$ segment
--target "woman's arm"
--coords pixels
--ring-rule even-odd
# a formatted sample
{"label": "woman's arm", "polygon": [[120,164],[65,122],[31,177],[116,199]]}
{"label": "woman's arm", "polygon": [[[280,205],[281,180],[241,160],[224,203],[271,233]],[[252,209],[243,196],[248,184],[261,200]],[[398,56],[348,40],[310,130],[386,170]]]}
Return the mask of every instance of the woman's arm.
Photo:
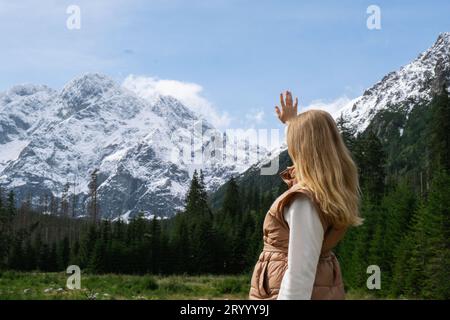
{"label": "woman's arm", "polygon": [[290,228],[289,239],[288,262],[288,267],[283,277],[278,297],[279,300],[303,300],[311,298],[318,263],[321,251],[324,234],[323,226],[312,202],[305,196],[298,196],[284,212],[284,217]]}

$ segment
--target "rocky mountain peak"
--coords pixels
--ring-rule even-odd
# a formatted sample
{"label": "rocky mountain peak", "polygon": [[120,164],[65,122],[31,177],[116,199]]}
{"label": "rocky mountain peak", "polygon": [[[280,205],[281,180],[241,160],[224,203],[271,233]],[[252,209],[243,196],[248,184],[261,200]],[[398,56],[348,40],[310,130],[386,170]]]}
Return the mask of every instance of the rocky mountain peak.
{"label": "rocky mountain peak", "polygon": [[343,115],[358,132],[364,131],[367,127],[375,115],[381,110],[388,108],[395,108],[403,110],[404,113],[409,113],[413,107],[419,103],[427,103],[432,99],[433,95],[442,90],[443,86],[450,86],[450,32],[445,32],[440,34],[436,41],[430,48],[419,55],[415,60],[395,71],[389,73],[370,88],[365,91],[363,95],[353,100],[338,112]]}
{"label": "rocky mountain peak", "polygon": [[74,111],[78,111],[86,106],[90,100],[99,98],[107,92],[118,88],[113,79],[105,75],[97,73],[87,73],[72,80],[64,86],[60,94],[60,98],[66,103],[68,107],[73,109]]}

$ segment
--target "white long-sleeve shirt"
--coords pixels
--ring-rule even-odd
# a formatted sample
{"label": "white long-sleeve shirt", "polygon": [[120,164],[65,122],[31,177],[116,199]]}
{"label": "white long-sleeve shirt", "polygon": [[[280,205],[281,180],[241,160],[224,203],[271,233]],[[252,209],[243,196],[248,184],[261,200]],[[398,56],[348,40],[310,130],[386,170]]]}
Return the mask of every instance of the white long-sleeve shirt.
{"label": "white long-sleeve shirt", "polygon": [[299,195],[295,199],[290,206],[285,208],[284,213],[284,218],[288,224],[290,229],[289,236],[288,263],[288,267],[283,277],[277,300],[305,300],[311,298],[317,267],[321,251],[324,234],[324,230],[317,212],[311,200],[305,196]]}

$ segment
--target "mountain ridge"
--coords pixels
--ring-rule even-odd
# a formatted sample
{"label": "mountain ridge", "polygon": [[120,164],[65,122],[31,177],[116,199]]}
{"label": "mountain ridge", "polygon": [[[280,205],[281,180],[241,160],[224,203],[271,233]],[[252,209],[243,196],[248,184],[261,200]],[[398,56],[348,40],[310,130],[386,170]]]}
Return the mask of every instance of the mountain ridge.
{"label": "mountain ridge", "polygon": [[351,126],[356,128],[359,133],[365,130],[376,113],[391,106],[403,107],[408,114],[414,105],[421,103],[428,103],[435,94],[439,93],[443,85],[450,87],[450,32],[443,32],[438,37],[434,44],[424,52],[420,53],[416,59],[397,70],[390,72],[379,81],[369,88],[365,90],[361,96],[354,99],[341,109],[337,114],[342,116],[349,121]]}

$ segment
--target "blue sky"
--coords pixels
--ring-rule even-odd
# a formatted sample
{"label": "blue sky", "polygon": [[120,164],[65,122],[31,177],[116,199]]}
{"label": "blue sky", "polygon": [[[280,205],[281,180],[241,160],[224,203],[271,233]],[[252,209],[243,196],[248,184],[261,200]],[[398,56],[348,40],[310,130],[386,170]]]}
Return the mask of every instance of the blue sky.
{"label": "blue sky", "polygon": [[[208,113],[215,113],[216,124],[222,127],[278,127],[272,110],[282,89],[290,89],[298,96],[302,106],[332,103],[356,97],[386,74],[407,63],[433,44],[440,32],[450,31],[450,1],[385,1],[343,0],[339,1],[193,0],[152,0],[148,1],[126,0],[72,0],[8,1],[0,0],[0,91],[19,83],[38,83],[60,88],[73,77],[88,72],[103,72],[121,82],[131,74],[149,78],[154,85],[160,80],[173,80],[161,84],[165,91],[181,89],[188,99],[201,108],[205,107]],[[381,8],[381,30],[370,30],[366,27],[367,7],[373,3]],[[67,7],[74,4],[81,8],[81,30],[66,29]]]}

